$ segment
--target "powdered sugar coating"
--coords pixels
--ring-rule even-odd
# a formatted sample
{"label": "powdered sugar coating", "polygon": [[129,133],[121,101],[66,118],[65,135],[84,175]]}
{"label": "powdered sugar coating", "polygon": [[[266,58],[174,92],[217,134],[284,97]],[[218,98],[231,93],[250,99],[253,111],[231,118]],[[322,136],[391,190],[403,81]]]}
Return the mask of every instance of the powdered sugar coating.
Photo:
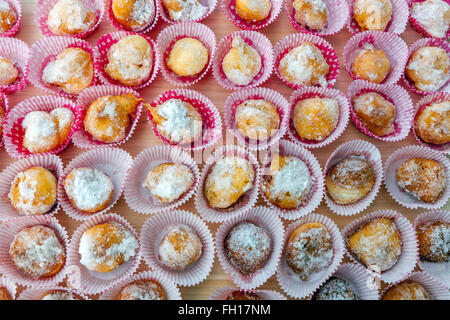
{"label": "powdered sugar coating", "polygon": [[140,280],[129,284],[124,287],[120,292],[118,296],[118,300],[166,300],[164,288],[155,280]]}
{"label": "powdered sugar coating", "polygon": [[443,262],[450,261],[450,224],[441,222],[435,222],[433,223],[427,223],[418,227],[417,229],[419,244],[419,252],[422,258],[429,261],[438,262]]}
{"label": "powdered sugar coating", "polygon": [[[96,22],[96,18],[88,18],[88,12],[93,17],[93,13],[88,10],[79,0],[59,0],[53,7],[49,12],[48,19],[47,23],[52,32],[59,34],[74,33],[79,33],[87,30],[91,28]],[[66,32],[61,32],[60,29],[63,25]]]}
{"label": "powdered sugar coating", "polygon": [[332,277],[328,280],[319,288],[317,293],[316,293],[314,298],[318,300],[359,300],[355,290],[352,284],[346,280],[341,278]]}
{"label": "powdered sugar coating", "polygon": [[60,290],[55,290],[53,291],[47,292],[46,295],[45,293],[41,299],[42,300],[79,300],[74,294],[68,291]]}
{"label": "powdered sugar coating", "polygon": [[25,116],[22,122],[22,126],[25,130],[25,134],[24,141],[31,144],[39,144],[44,142],[42,141],[55,136],[58,134],[58,129],[57,124],[54,117],[48,113],[43,111],[32,111]]}
{"label": "powdered sugar coating", "polygon": [[164,7],[168,12],[172,20],[179,22],[182,21],[191,21],[198,20],[205,16],[209,9],[208,7],[203,5],[197,0],[161,0]]}
{"label": "powdered sugar coating", "polygon": [[418,1],[413,3],[411,9],[411,16],[432,36],[438,38],[445,38],[447,32],[449,27],[450,21],[450,5],[444,1],[440,0],[427,0],[422,2]]}

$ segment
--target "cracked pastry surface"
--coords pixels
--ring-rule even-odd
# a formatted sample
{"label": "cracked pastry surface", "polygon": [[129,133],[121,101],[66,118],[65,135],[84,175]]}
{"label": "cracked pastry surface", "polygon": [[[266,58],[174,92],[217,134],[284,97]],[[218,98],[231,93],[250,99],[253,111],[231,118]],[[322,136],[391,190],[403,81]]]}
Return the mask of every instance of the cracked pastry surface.
{"label": "cracked pastry surface", "polygon": [[162,4],[172,20],[177,21],[189,21],[198,20],[205,16],[209,9],[208,7],[203,5],[197,0],[162,0]]}
{"label": "cracked pastry surface", "polygon": [[272,103],[262,99],[249,99],[238,105],[235,111],[235,123],[238,130],[242,135],[248,138],[256,140],[262,140],[267,139],[274,135],[278,131],[280,123],[280,117],[276,108]]}
{"label": "cracked pastry surface", "polygon": [[450,142],[450,99],[439,103],[435,103],[425,107],[417,113],[414,123],[415,132],[423,141],[430,143],[440,145]]}
{"label": "cracked pastry surface", "polygon": [[324,283],[318,290],[314,295],[313,299],[318,300],[359,300],[357,293],[353,286],[350,282],[343,278],[335,277],[333,276]]}
{"label": "cracked pastry surface", "polygon": [[390,0],[355,0],[353,3],[353,16],[356,21],[362,30],[372,30],[385,31],[388,24],[391,19],[392,13],[392,4]]}
{"label": "cracked pastry surface", "polygon": [[450,24],[450,5],[444,1],[440,0],[427,0],[422,2],[418,1],[413,3],[411,7],[411,15],[431,36],[439,38],[445,38],[447,32]]}
{"label": "cracked pastry surface", "polygon": [[208,50],[202,42],[194,38],[185,37],[176,41],[170,51],[166,62],[169,69],[179,76],[194,77],[201,73],[205,68],[209,61],[209,54]]}
{"label": "cracked pastry surface", "polygon": [[386,54],[383,50],[376,49],[372,44],[365,43],[362,47],[356,51],[356,54],[352,64],[351,70],[354,75],[360,78],[377,84],[381,83],[385,80],[389,73],[391,68],[389,59]]}
{"label": "cracked pastry surface", "polygon": [[295,13],[294,18],[296,22],[303,26],[311,29],[316,30],[324,28],[327,24],[328,16],[328,9],[326,3],[322,0],[296,0],[293,2],[293,6]]}
{"label": "cracked pastry surface", "polygon": [[139,31],[144,29],[152,23],[155,17],[156,10],[155,6],[155,2],[152,0],[112,0],[112,8],[113,14],[117,21],[126,29],[132,31]]}
{"label": "cracked pastry surface", "polygon": [[383,296],[382,300],[432,300],[432,295],[419,283],[411,280],[407,280],[397,284],[396,284],[385,292]]}
{"label": "cracked pastry surface", "polygon": [[2,57],[0,57],[0,85],[3,86],[7,86],[13,83],[17,78],[19,73],[18,69],[14,66],[13,62],[6,58]]}
{"label": "cracked pastry surface", "polygon": [[55,35],[75,35],[80,34],[92,28],[97,23],[97,17],[95,13],[89,9],[79,0],[59,0],[49,12],[47,22],[49,28]]}
{"label": "cracked pastry surface", "polygon": [[238,16],[248,22],[258,22],[263,20],[267,18],[271,12],[272,6],[272,2],[269,0],[236,0],[235,5],[236,12]]}
{"label": "cracked pastry surface", "polygon": [[435,221],[417,226],[416,229],[419,247],[419,254],[421,258],[428,261],[440,263],[441,262],[446,262],[450,261],[450,223],[439,221]]}
{"label": "cracked pastry surface", "polygon": [[131,283],[125,286],[120,292],[117,297],[117,300],[166,300],[166,294],[164,289],[158,281],[150,279],[143,280],[139,280]]}
{"label": "cracked pastry surface", "polygon": [[65,290],[52,290],[47,292],[39,299],[42,300],[84,300],[69,291]]}
{"label": "cracked pastry surface", "polygon": [[17,14],[7,0],[0,0],[0,33],[4,33],[8,31],[13,27],[17,20]]}

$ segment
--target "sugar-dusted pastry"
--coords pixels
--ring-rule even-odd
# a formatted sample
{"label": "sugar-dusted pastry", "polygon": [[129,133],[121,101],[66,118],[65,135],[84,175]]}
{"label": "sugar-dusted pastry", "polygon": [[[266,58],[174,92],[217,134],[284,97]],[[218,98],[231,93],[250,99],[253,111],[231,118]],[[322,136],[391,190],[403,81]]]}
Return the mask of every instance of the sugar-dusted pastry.
{"label": "sugar-dusted pastry", "polygon": [[6,287],[0,287],[0,301],[5,300],[12,300],[11,294],[8,291]]}
{"label": "sugar-dusted pastry", "polygon": [[405,72],[408,79],[412,81],[416,89],[423,91],[434,92],[439,90],[450,78],[450,73],[449,69],[450,65],[450,59],[445,50],[441,48],[433,46],[426,46],[418,49],[412,54],[407,64]]}
{"label": "sugar-dusted pastry", "polygon": [[258,294],[252,291],[236,290],[230,291],[227,295],[224,300],[255,300],[259,301],[260,300],[264,300]]}
{"label": "sugar-dusted pastry", "polygon": [[375,182],[375,174],[372,165],[368,162],[364,156],[350,156],[340,160],[331,167],[326,176],[325,182],[327,191],[330,197],[338,204],[346,204],[353,203],[361,199],[368,194],[373,187]]}
{"label": "sugar-dusted pastry", "polygon": [[172,20],[177,21],[191,21],[198,20],[205,16],[208,11],[208,7],[201,4],[199,0],[162,0],[162,4]]}
{"label": "sugar-dusted pastry", "polygon": [[47,169],[40,167],[32,167],[24,171],[18,173],[12,183],[8,197],[12,205],[17,212],[22,215],[41,215],[46,213],[54,207],[57,199],[57,182],[55,176]]}
{"label": "sugar-dusted pastry", "polygon": [[242,196],[253,187],[253,183],[255,176],[255,172],[250,162],[247,160],[240,157],[231,156],[227,156],[220,159],[216,162],[207,176],[204,188],[204,194],[210,206],[214,208],[223,209],[228,208],[237,203]]}
{"label": "sugar-dusted pastry", "polygon": [[306,85],[326,87],[328,84],[326,78],[329,71],[329,66],[320,49],[310,42],[305,42],[289,51],[280,61],[279,66],[279,71],[284,78],[297,85]]}
{"label": "sugar-dusted pastry", "polygon": [[267,262],[272,251],[272,240],[266,229],[253,223],[244,221],[233,227],[225,238],[224,245],[226,255],[233,266],[237,268],[239,272],[245,275],[249,275],[263,268]]}
{"label": "sugar-dusted pastry", "polygon": [[286,209],[292,209],[297,207],[307,200],[313,187],[313,182],[307,165],[301,160],[295,157],[289,156],[282,156],[277,153],[275,153],[272,158],[270,168],[270,173],[262,180],[261,191],[265,194],[269,201],[279,207]]}
{"label": "sugar-dusted pastry", "polygon": [[261,63],[261,57],[256,49],[247,43],[238,35],[232,39],[232,47],[225,56],[222,62],[222,68],[227,78],[234,84],[244,86],[250,84],[254,77],[260,72],[262,64]]}
{"label": "sugar-dusted pastry", "polygon": [[71,171],[64,180],[64,189],[72,205],[79,210],[88,213],[96,213],[106,208],[109,204],[114,192],[114,186],[110,177],[98,169],[83,167],[81,168],[77,168]]}
{"label": "sugar-dusted pastry", "polygon": [[75,120],[75,117],[72,111],[68,108],[63,107],[59,107],[54,109],[49,113],[54,116],[58,125],[59,138],[60,144],[63,144],[66,140],[72,128],[72,126]]}
{"label": "sugar-dusted pastry", "polygon": [[156,125],[156,127],[159,133],[172,144],[178,144],[191,143],[201,138],[203,122],[200,113],[189,103],[179,99],[170,99],[155,107],[150,107],[148,108]]}
{"label": "sugar-dusted pastry", "polygon": [[12,261],[17,268],[27,276],[36,279],[40,279],[49,277],[59,272],[65,263],[65,251],[54,231],[50,228],[42,225],[36,225],[34,226],[25,228],[16,234],[10,246],[9,253]]}
{"label": "sugar-dusted pastry", "polygon": [[361,262],[367,267],[371,266],[375,266],[379,268],[381,272],[388,270],[394,266],[397,262],[402,250],[402,240],[398,229],[394,221],[389,218],[376,218],[366,223],[353,232],[347,239],[347,245],[350,252]]}
{"label": "sugar-dusted pastry", "polygon": [[110,272],[127,262],[135,256],[139,246],[138,240],[135,237],[125,226],[115,222],[106,222],[92,227],[86,230],[82,235],[79,246],[79,253],[81,257],[80,263],[90,270],[98,272]]}
{"label": "sugar-dusted pastry", "polygon": [[314,295],[313,299],[318,300],[359,300],[357,293],[353,286],[350,282],[345,279],[336,277],[332,277],[326,281],[318,290]]}
{"label": "sugar-dusted pastry", "polygon": [[437,221],[435,222],[427,223],[416,227],[416,231],[418,240],[420,257],[425,260],[433,262],[446,262],[450,261],[450,223]]}
{"label": "sugar-dusted pastry", "polygon": [[303,26],[311,29],[316,30],[324,28],[327,24],[328,16],[328,9],[326,3],[322,0],[295,0],[293,3],[294,12],[295,12],[294,18],[296,22]]}
{"label": "sugar-dusted pastry", "polygon": [[47,292],[42,296],[40,300],[82,300],[77,296],[69,291],[63,290],[52,290]]}
{"label": "sugar-dusted pastry", "polygon": [[416,1],[412,3],[411,10],[411,16],[432,36],[438,38],[445,38],[447,32],[450,24],[450,5],[446,2],[442,0],[427,0],[425,1]]}
{"label": "sugar-dusted pastry", "polygon": [[59,0],[49,12],[47,23],[50,30],[57,35],[75,35],[80,34],[92,28],[97,23],[97,17],[95,13],[84,5],[80,0]]}
{"label": "sugar-dusted pastry", "polygon": [[301,224],[291,233],[285,247],[285,251],[286,261],[288,265],[299,277],[303,281],[307,281],[313,273],[318,272],[326,268],[331,264],[333,257],[333,250],[331,237],[327,229],[323,224],[316,222]]}
{"label": "sugar-dusted pastry", "polygon": [[357,96],[353,98],[353,108],[359,120],[363,123],[365,127],[377,136],[384,136],[393,133],[395,130],[394,122],[395,118],[395,108],[393,104],[385,99],[383,96],[375,92],[369,92]]}
{"label": "sugar-dusted pastry", "polygon": [[144,29],[154,21],[156,9],[155,6],[155,2],[152,0],[112,0],[112,8],[113,14],[116,20],[126,29],[133,31],[139,31]]}
{"label": "sugar-dusted pastry", "polygon": [[446,186],[445,171],[443,166],[438,162],[430,159],[420,158],[412,158],[402,163],[397,169],[396,177],[399,187],[421,201],[427,203],[432,203],[438,200],[444,191]]}
{"label": "sugar-dusted pastry", "polygon": [[353,3],[353,16],[356,21],[362,30],[372,30],[385,31],[388,24],[391,19],[392,11],[392,4],[390,0],[355,0]]}
{"label": "sugar-dusted pastry", "polygon": [[17,79],[19,72],[18,70],[11,61],[6,58],[2,57],[0,57],[0,85],[3,86],[7,86],[11,84]]}
{"label": "sugar-dusted pastry", "polygon": [[92,57],[88,52],[80,48],[71,47],[64,50],[45,66],[43,70],[42,79],[44,83],[61,87],[63,91],[69,94],[77,94],[92,84],[94,77],[94,70]]}
{"label": "sugar-dusted pastry", "polygon": [[131,118],[139,104],[144,100],[131,93],[128,93],[115,96],[103,96],[98,98],[88,106],[84,120],[84,126],[87,132],[91,134],[94,139],[107,143],[113,143],[121,141],[126,137],[131,122]]}
{"label": "sugar-dusted pastry", "polygon": [[353,61],[351,70],[354,75],[364,80],[379,84],[379,83],[383,82],[389,73],[391,68],[390,66],[390,62],[386,54],[383,50],[377,49],[371,44],[365,43],[361,48],[357,50],[355,57]]}
{"label": "sugar-dusted pastry", "polygon": [[176,41],[170,51],[166,62],[169,69],[179,76],[194,77],[203,71],[209,62],[209,54],[208,50],[202,42],[194,38],[185,37]]}
{"label": "sugar-dusted pastry", "polygon": [[321,98],[316,96],[316,97],[301,100],[296,103],[293,113],[293,124],[300,138],[315,141],[322,141],[332,133],[336,127],[339,119],[339,105],[337,100],[329,98]]}
{"label": "sugar-dusted pastry", "polygon": [[0,33],[4,33],[8,31],[13,27],[17,20],[17,15],[16,13],[10,4],[7,0],[0,0]]}
{"label": "sugar-dusted pastry", "polygon": [[107,54],[108,62],[105,67],[105,72],[113,79],[118,81],[122,84],[128,86],[136,86],[141,84],[146,81],[149,77],[153,68],[153,51],[148,41],[143,37],[139,35],[128,35],[119,40],[119,41],[111,46]]}
{"label": "sugar-dusted pastry", "polygon": [[262,140],[267,139],[274,135],[278,131],[280,123],[280,117],[276,108],[273,104],[266,100],[260,99],[249,99],[238,105],[235,111],[235,122],[237,130],[245,137],[256,140]]}
{"label": "sugar-dusted pastry", "polygon": [[450,142],[450,100],[434,103],[425,107],[418,112],[415,119],[414,126],[416,134],[423,140],[428,143],[440,145]]}
{"label": "sugar-dusted pastry", "polygon": [[382,300],[432,300],[431,294],[421,285],[418,282],[407,280],[397,284],[387,290],[384,294]]}
{"label": "sugar-dusted pastry", "polygon": [[269,15],[272,8],[272,4],[271,0],[236,0],[235,5],[236,12],[239,17],[249,22],[258,22],[266,19]]}
{"label": "sugar-dusted pastry", "polygon": [[56,149],[60,144],[60,139],[57,119],[51,114],[44,111],[32,111],[23,118],[22,126],[25,131],[23,141],[23,145],[30,153],[43,153]]}
{"label": "sugar-dusted pastry", "polygon": [[139,280],[131,283],[125,286],[120,292],[117,297],[117,300],[166,300],[166,294],[164,289],[160,283],[155,280],[148,279],[144,280]]}

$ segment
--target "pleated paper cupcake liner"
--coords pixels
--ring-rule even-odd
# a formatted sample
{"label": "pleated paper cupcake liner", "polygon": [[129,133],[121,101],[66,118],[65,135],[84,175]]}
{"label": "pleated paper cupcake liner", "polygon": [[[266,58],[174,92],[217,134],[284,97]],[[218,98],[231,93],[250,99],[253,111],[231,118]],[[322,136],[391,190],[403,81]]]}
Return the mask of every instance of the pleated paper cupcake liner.
{"label": "pleated paper cupcake liner", "polygon": [[[205,0],[203,1],[199,1],[200,3],[208,8],[208,10],[203,16],[199,18],[194,20],[190,19],[185,21],[200,22],[206,19],[215,9],[217,5],[217,0]],[[162,3],[162,0],[157,0],[157,4],[161,17],[166,23],[173,24],[181,22],[185,22],[183,21],[176,21],[172,19]]]}
{"label": "pleated paper cupcake liner", "polygon": [[5,37],[0,35],[0,56],[9,60],[14,66],[18,70],[18,75],[15,81],[8,85],[0,85],[0,91],[9,94],[19,91],[25,88],[28,82],[30,55],[31,52],[29,46],[23,41],[18,39]]}
{"label": "pleated paper cupcake liner", "polygon": [[[159,214],[151,217],[146,221],[142,228],[141,232],[142,254],[146,263],[151,269],[177,284],[183,286],[194,286],[205,280],[210,273],[214,262],[214,253],[215,249],[212,235],[206,223],[197,216],[190,212],[182,210],[176,210],[172,212]],[[173,270],[161,263],[159,256],[158,249],[162,240],[168,231],[168,227],[180,225],[180,224],[189,226],[198,236],[202,244],[202,251],[200,256],[197,261],[188,267],[182,270]]]}
{"label": "pleated paper cupcake liner", "polygon": [[0,34],[0,37],[13,37],[18,31],[20,27],[21,23],[22,15],[22,11],[21,2],[18,0],[6,0],[11,6],[15,12],[16,14],[16,23],[9,30],[5,32]]}
{"label": "pleated paper cupcake liner", "polygon": [[5,124],[5,119],[10,108],[9,105],[9,100],[6,94],[2,92],[0,92],[0,108],[2,108],[4,112],[4,116],[2,122],[1,120],[0,125],[2,129],[2,131],[0,135],[0,147],[3,147],[4,143],[3,136],[3,128]]}
{"label": "pleated paper cupcake liner", "polygon": [[[286,296],[285,298],[281,293],[271,290],[264,290],[259,289],[255,290],[249,290],[248,292],[254,293],[260,297],[264,300],[286,300]],[[223,287],[217,289],[211,293],[209,300],[226,300],[226,299],[228,295],[229,294],[234,291],[240,290],[240,289],[233,287]]]}
{"label": "pleated paper cupcake liner", "polygon": [[160,12],[159,7],[156,0],[153,1],[155,10],[154,14],[148,22],[149,23],[145,25],[141,28],[136,29],[138,30],[129,30],[124,26],[118,22],[114,15],[114,13],[112,9],[112,0],[105,0],[104,3],[107,18],[111,25],[116,29],[120,31],[131,31],[136,32],[141,34],[145,34],[151,31],[157,24],[159,18]]}
{"label": "pleated paper cupcake liner", "polygon": [[[413,29],[423,36],[428,38],[432,38],[433,36],[425,30],[417,20],[409,13],[409,21]],[[411,6],[416,2],[423,2],[426,0],[408,0],[409,10],[410,13],[411,11]],[[448,28],[445,37],[442,39],[448,39],[450,36],[450,28]],[[442,0],[444,1],[448,4],[450,5],[450,1],[448,0]]]}
{"label": "pleated paper cupcake liner", "polygon": [[17,285],[12,281],[5,276],[0,276],[0,288],[5,288],[9,295],[12,300],[15,300],[16,298],[17,289]]}
{"label": "pleated paper cupcake liner", "polygon": [[66,287],[56,286],[50,286],[52,287],[42,288],[29,288],[21,292],[18,297],[17,300],[42,300],[42,297],[49,292],[54,290],[63,291],[69,292],[77,298],[83,300],[90,300],[88,296],[77,290],[71,289]]}

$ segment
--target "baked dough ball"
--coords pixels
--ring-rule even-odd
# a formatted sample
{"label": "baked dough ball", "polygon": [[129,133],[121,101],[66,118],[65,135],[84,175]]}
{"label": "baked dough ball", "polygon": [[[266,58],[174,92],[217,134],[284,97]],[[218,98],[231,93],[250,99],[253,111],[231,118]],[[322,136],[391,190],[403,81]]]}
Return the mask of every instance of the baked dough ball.
{"label": "baked dough ball", "polygon": [[417,235],[419,247],[419,253],[422,259],[434,262],[446,262],[450,261],[450,223],[435,221],[437,222],[427,223],[416,228]]}
{"label": "baked dough ball", "polygon": [[388,24],[391,19],[392,11],[392,5],[390,0],[355,0],[353,3],[353,16],[356,21],[362,30],[374,30],[385,31]]}
{"label": "baked dough ball", "polygon": [[315,97],[301,100],[297,102],[294,109],[293,122],[295,128],[300,138],[315,141],[322,141],[332,133],[336,127],[339,119],[339,104],[335,99]]}
{"label": "baked dough ball", "polygon": [[326,281],[317,291],[314,296],[314,300],[359,300],[357,293],[352,284],[348,281],[342,278],[332,277]]}
{"label": "baked dough ball", "polygon": [[248,22],[258,22],[266,19],[269,15],[272,8],[272,4],[271,0],[236,0],[235,5],[236,12],[238,16]]}
{"label": "baked dough ball", "polygon": [[421,201],[427,203],[432,203],[438,200],[444,191],[446,182],[444,167],[438,162],[430,159],[420,158],[412,158],[402,163],[397,169],[396,176],[399,187]]}
{"label": "baked dough ball", "polygon": [[311,29],[316,30],[324,28],[327,24],[328,14],[328,9],[326,3],[322,0],[296,0],[293,2],[293,6],[295,13],[294,18],[296,22],[303,26]]}
{"label": "baked dough ball", "polygon": [[266,229],[253,223],[244,221],[233,227],[226,237],[224,243],[225,253],[232,265],[241,273],[245,275],[250,275],[263,268],[267,262],[272,251],[272,241],[270,236]]}
{"label": "baked dough ball", "polygon": [[81,1],[77,0],[59,0],[49,12],[47,23],[50,30],[57,35],[75,35],[80,34],[92,28],[97,23],[97,16],[93,11],[85,7]]}
{"label": "baked dough ball", "polygon": [[250,84],[254,77],[260,72],[262,64],[261,63],[261,57],[256,49],[245,42],[240,36],[235,36],[232,41],[232,47],[225,56],[222,62],[222,68],[227,78],[236,85],[244,86]]}
{"label": "baked dough ball", "polygon": [[86,51],[80,48],[67,48],[57,55],[56,58],[48,63],[43,70],[42,79],[44,83],[61,87],[63,91],[69,94],[77,94],[92,84],[94,77],[94,69],[91,55]]}
{"label": "baked dough ball", "polygon": [[40,279],[49,277],[58,273],[65,263],[65,252],[64,248],[59,241],[55,233],[51,228],[41,225],[34,226],[25,228],[16,234],[10,246],[9,253],[13,263],[18,269],[26,275],[35,279]]}
{"label": "baked dough ball", "polygon": [[450,99],[439,103],[435,103],[425,107],[421,110],[420,110],[415,119],[415,132],[421,139],[428,143],[440,145],[450,142]]}
{"label": "baked dough ball", "polygon": [[383,50],[376,49],[372,44],[366,43],[361,47],[363,48],[357,50],[355,57],[353,61],[351,70],[354,75],[364,80],[379,84],[385,80],[390,71],[390,62],[387,56]]}
{"label": "baked dough ball", "polygon": [[422,2],[418,1],[413,3],[411,7],[411,16],[432,36],[438,38],[445,38],[450,24],[450,5],[444,1],[440,0],[427,0]]}
{"label": "baked dough ball", "polygon": [[301,160],[295,157],[289,156],[281,156],[277,153],[275,153],[272,158],[269,175],[263,179],[261,189],[271,203],[281,208],[288,209],[292,209],[297,207],[307,200],[313,187],[313,182],[307,165]]}
{"label": "baked dough ball", "polygon": [[17,79],[18,75],[18,70],[11,61],[6,58],[2,57],[0,57],[0,85],[3,86],[7,86],[11,84]]}
{"label": "baked dough ball", "polygon": [[364,156],[349,156],[349,157],[339,160],[327,173],[325,181],[328,194],[337,204],[348,204],[353,203],[361,199],[371,191],[375,182],[375,174],[372,165],[368,162]]}
{"label": "baked dough ball", "polygon": [[194,264],[200,257],[202,253],[202,249],[203,245],[197,233],[191,227],[181,224],[179,225],[174,225],[168,226],[158,248],[159,260],[161,263],[170,269],[175,270],[182,270]]}
{"label": "baked dough ball", "polygon": [[109,272],[115,269],[121,265],[127,262],[135,256],[139,245],[137,240],[131,232],[124,226],[115,222],[106,222],[108,223],[99,224],[86,230],[82,236],[79,245],[80,263],[84,265],[88,270],[99,272]]}
{"label": "baked dough ball", "polygon": [[41,300],[83,300],[81,299],[69,291],[63,290],[52,290],[47,292],[41,297],[40,301]]}
{"label": "baked dough ball", "polygon": [[194,176],[189,167],[183,164],[169,163],[165,163],[156,167],[149,172],[144,183],[145,187],[157,198],[163,203],[169,203],[177,200],[191,188],[194,182]]}
{"label": "baked dough ball", "polygon": [[110,47],[107,55],[108,59],[108,63],[105,67],[105,72],[113,79],[118,81],[122,84],[128,86],[136,86],[141,84],[146,81],[149,77],[153,68],[153,51],[148,41],[143,37],[139,35],[130,35],[124,37]]}
{"label": "baked dough ball", "polygon": [[81,167],[83,168],[77,168],[71,171],[64,180],[64,189],[70,201],[75,208],[86,213],[96,213],[106,208],[109,204],[114,192],[114,186],[110,177],[101,171],[93,168]]}
{"label": "baked dough ball", "polygon": [[393,104],[388,101],[381,95],[375,92],[368,92],[353,98],[353,108],[357,116],[367,129],[378,136],[384,136],[393,133],[395,130],[394,122],[395,118],[395,108]]}
{"label": "baked dough ball", "polygon": [[263,300],[259,295],[254,292],[250,291],[236,290],[230,291],[224,300]]}
{"label": "baked dough ball", "polygon": [[279,66],[279,71],[282,76],[291,82],[298,85],[305,85],[327,87],[328,85],[326,78],[329,71],[329,66],[320,49],[310,42],[305,42],[289,51],[280,61]]}
{"label": "baked dough ball", "polygon": [[21,215],[41,215],[46,213],[52,209],[56,203],[57,197],[57,182],[55,176],[47,169],[40,167],[32,167],[22,172],[19,172],[12,183],[8,196],[14,209]]}
{"label": "baked dough ball", "polygon": [[254,170],[250,162],[243,158],[232,156],[227,156],[220,159],[216,162],[207,176],[204,188],[204,193],[209,205],[213,208],[224,209],[228,208],[237,203],[242,196],[253,187],[253,183],[255,176]]}
{"label": "baked dough ball", "polygon": [[382,300],[432,300],[430,293],[425,290],[418,282],[407,280],[395,285],[386,291],[383,296]]}
{"label": "baked dough ball", "polygon": [[188,77],[195,77],[205,69],[209,61],[209,54],[208,50],[202,42],[194,38],[186,37],[176,41],[169,53],[167,60],[167,67],[179,76]]}
{"label": "baked dough ball", "polygon": [[117,297],[117,300],[166,300],[166,294],[164,289],[158,281],[154,280],[147,279],[143,280],[136,281],[127,285],[122,289]]}
{"label": "baked dough ball", "polygon": [[401,236],[395,223],[391,218],[377,218],[366,223],[352,233],[347,240],[347,245],[351,253],[361,262],[367,267],[371,266],[375,266],[379,267],[381,272],[388,270],[396,264],[402,250],[402,241]]}
{"label": "baked dough ball", "polygon": [[25,131],[23,142],[23,147],[32,153],[44,153],[53,150],[59,146],[60,142],[58,123],[54,116],[44,111],[32,111],[25,116],[22,122],[22,126]]}
{"label": "baked dough ball", "polygon": [[169,99],[162,104],[155,107],[148,108],[156,125],[156,127],[159,133],[172,144],[180,144],[191,143],[201,138],[202,134],[203,122],[200,114],[190,103],[177,99]]}
{"label": "baked dough ball", "polygon": [[133,31],[139,31],[144,29],[152,23],[155,17],[155,2],[152,0],[112,0],[112,8],[113,14],[115,18],[125,29]]}
{"label": "baked dough ball", "polygon": [[264,140],[269,138],[275,134],[278,131],[280,123],[280,118],[276,107],[268,101],[261,99],[249,99],[238,105],[235,111],[235,123],[239,132],[245,137],[256,140]]}
{"label": "baked dough ball", "polygon": [[172,20],[177,21],[191,21],[198,20],[205,16],[208,11],[208,7],[203,5],[197,0],[162,0],[162,4],[164,8],[167,12]]}
{"label": "baked dough ball", "polygon": [[59,138],[60,144],[63,144],[66,140],[72,128],[72,126],[75,120],[75,117],[72,111],[68,108],[63,107],[59,107],[52,110],[50,113],[55,119],[58,125]]}
{"label": "baked dough ball", "polygon": [[0,0],[0,33],[4,33],[8,31],[13,27],[17,20],[17,16],[16,13],[8,1],[4,0]]}
{"label": "baked dough ball", "polygon": [[2,287],[0,287],[0,300],[12,300],[11,296],[7,289],[8,288]]}
{"label": "baked dough ball", "polygon": [[143,100],[131,93],[128,93],[116,96],[105,96],[97,98],[87,109],[84,121],[84,126],[86,130],[95,139],[107,143],[112,143],[119,142],[126,138],[133,114],[138,106]]}
{"label": "baked dough ball", "polygon": [[449,57],[444,49],[432,46],[425,46],[416,50],[411,56],[406,67],[406,75],[413,83],[417,90],[432,92],[437,91],[446,84],[450,77],[449,69],[450,63]]}

